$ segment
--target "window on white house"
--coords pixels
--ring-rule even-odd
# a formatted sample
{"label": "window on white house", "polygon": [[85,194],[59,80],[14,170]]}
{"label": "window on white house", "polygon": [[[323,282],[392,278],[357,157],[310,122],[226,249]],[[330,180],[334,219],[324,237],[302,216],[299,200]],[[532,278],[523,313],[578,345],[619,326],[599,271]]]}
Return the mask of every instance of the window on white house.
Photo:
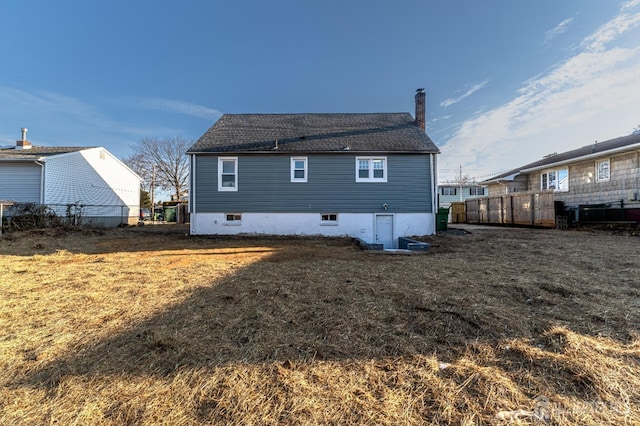
{"label": "window on white house", "polygon": [[238,191],[238,186],[237,178],[238,172],[238,161],[237,157],[219,157],[218,162],[218,191]]}
{"label": "window on white house", "polygon": [[308,173],[307,164],[308,164],[307,157],[291,157],[291,182],[307,182],[307,177]]}
{"label": "window on white house", "polygon": [[386,157],[356,157],[356,182],[387,182],[387,167],[386,169],[387,162]]}
{"label": "window on white house", "polygon": [[321,216],[321,220],[322,224],[337,224],[338,218],[338,214],[336,213],[322,213]]}
{"label": "window on white house", "polygon": [[565,192],[569,190],[569,176],[568,169],[560,169],[546,172],[541,174],[541,190],[553,190],[559,192]]}
{"label": "window on white house", "polygon": [[482,187],[473,187],[469,188],[469,195],[472,196],[480,196],[484,195],[484,188]]}
{"label": "window on white house", "polygon": [[610,159],[598,161],[596,163],[596,182],[605,182],[610,180]]}
{"label": "window on white house", "polygon": [[442,187],[441,190],[441,195],[446,196],[453,196],[457,194],[457,188],[453,187]]}
{"label": "window on white house", "polygon": [[242,218],[242,214],[238,213],[226,213],[225,216],[225,222],[229,223],[238,224],[241,222]]}

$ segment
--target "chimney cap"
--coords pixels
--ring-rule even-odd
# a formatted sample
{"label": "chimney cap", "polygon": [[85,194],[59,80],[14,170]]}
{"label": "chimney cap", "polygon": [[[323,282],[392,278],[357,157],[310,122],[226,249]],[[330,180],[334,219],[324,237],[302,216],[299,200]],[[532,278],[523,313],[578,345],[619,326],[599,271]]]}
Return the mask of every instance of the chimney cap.
{"label": "chimney cap", "polygon": [[418,88],[417,90],[416,88],[416,93],[424,93],[425,89],[423,88]]}

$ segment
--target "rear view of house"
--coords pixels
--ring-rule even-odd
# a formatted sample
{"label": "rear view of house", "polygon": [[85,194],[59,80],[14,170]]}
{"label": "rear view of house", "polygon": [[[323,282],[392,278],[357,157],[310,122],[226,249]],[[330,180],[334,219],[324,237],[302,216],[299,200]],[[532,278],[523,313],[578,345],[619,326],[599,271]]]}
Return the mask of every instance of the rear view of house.
{"label": "rear view of house", "polygon": [[22,130],[22,139],[18,141],[14,147],[0,148],[0,199],[17,203],[30,203],[46,205],[59,215],[63,216],[70,213],[69,208],[73,209],[73,214],[82,217],[83,222],[103,226],[112,226],[137,223],[139,214],[140,186],[141,179],[138,175],[104,148],[100,147],[61,147],[33,146],[26,138],[27,128]]}
{"label": "rear view of house", "polygon": [[420,88],[416,94],[416,119],[408,113],[262,114],[225,114],[189,149],[191,177],[190,186],[191,234],[225,234],[256,233],[260,234],[349,236],[383,244],[388,248],[397,247],[397,237],[435,233],[436,201],[436,156],[440,152],[425,132],[425,92]]}

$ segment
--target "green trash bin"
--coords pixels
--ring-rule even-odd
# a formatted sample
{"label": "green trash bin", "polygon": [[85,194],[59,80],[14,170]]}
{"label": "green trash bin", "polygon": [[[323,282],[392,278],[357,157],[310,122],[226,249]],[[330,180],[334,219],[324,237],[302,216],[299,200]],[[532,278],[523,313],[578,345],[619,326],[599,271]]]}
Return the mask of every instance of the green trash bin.
{"label": "green trash bin", "polygon": [[440,207],[436,216],[436,230],[439,231],[447,231],[449,212],[449,208],[444,208]]}
{"label": "green trash bin", "polygon": [[164,209],[164,218],[166,222],[176,222],[176,207],[174,206],[165,206]]}

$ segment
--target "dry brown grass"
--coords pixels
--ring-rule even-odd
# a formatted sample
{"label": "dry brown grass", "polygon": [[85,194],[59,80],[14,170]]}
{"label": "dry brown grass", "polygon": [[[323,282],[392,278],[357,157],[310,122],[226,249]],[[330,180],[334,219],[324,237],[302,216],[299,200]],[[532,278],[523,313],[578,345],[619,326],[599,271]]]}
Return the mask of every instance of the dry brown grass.
{"label": "dry brown grass", "polygon": [[557,424],[566,425],[640,424],[640,278],[639,237],[607,233],[520,229],[479,230],[469,235],[443,235],[427,237],[434,249],[425,255],[382,255],[359,251],[348,239],[234,238],[186,237],[184,227],[148,227],[102,231],[38,231],[4,235],[0,240],[0,425],[67,424],[275,425],[280,424]]}

